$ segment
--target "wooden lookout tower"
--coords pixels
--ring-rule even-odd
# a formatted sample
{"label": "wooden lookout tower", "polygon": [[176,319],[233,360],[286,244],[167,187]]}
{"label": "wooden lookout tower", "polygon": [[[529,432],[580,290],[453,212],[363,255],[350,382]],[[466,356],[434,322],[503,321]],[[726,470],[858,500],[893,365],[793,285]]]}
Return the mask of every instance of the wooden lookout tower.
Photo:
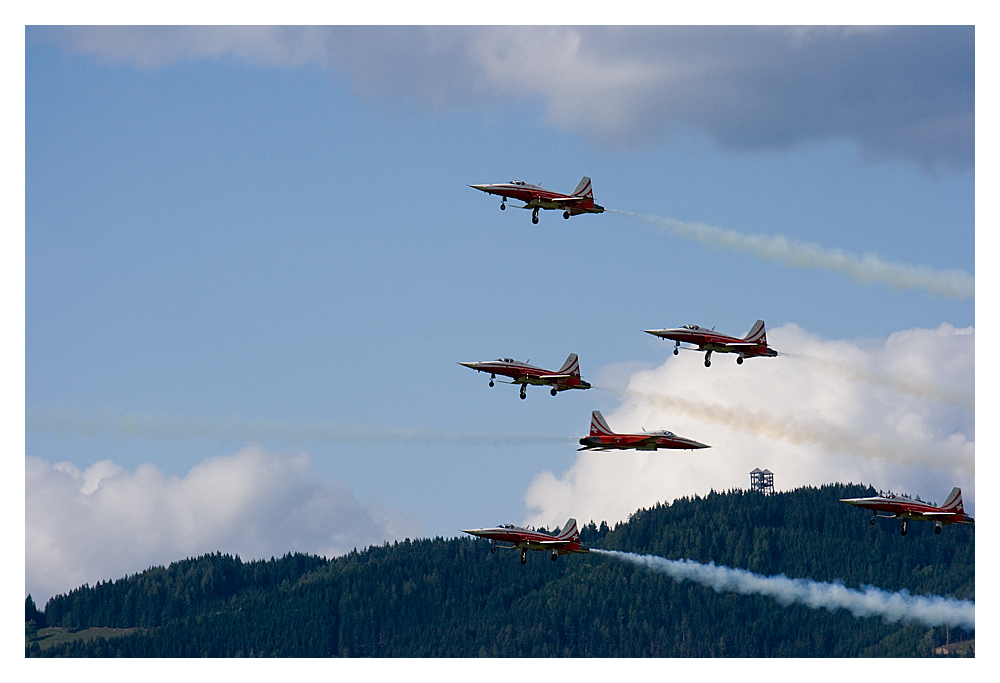
{"label": "wooden lookout tower", "polygon": [[773,473],[766,469],[762,470],[756,467],[750,474],[751,490],[759,492],[768,495],[774,493],[773,480]]}

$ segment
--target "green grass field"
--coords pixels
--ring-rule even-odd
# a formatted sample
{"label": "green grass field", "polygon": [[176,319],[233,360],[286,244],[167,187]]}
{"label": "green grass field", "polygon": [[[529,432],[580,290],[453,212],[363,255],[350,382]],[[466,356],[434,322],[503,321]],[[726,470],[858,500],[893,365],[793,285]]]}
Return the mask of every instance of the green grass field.
{"label": "green grass field", "polygon": [[43,651],[55,644],[80,640],[89,640],[99,637],[109,638],[129,634],[137,629],[131,628],[109,628],[99,627],[76,630],[56,627],[39,629],[38,634],[31,642],[37,642]]}

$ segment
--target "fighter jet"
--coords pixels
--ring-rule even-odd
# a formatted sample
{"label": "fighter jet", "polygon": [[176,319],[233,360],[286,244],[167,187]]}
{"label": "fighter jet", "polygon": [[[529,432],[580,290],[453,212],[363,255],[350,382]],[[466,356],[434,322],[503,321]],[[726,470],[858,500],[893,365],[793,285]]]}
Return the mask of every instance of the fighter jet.
{"label": "fighter jet", "polygon": [[656,450],[661,448],[668,449],[696,449],[709,448],[709,446],[690,439],[678,436],[668,431],[644,432],[637,434],[617,434],[611,431],[602,415],[599,411],[593,411],[592,416],[590,435],[580,439],[581,448],[577,450],[608,450],[617,449]]}
{"label": "fighter jet", "polygon": [[[576,520],[570,517],[559,534],[554,536],[508,524],[492,528],[461,530],[465,533],[491,540],[491,553],[495,553],[497,548],[521,549],[521,564],[525,564],[527,550],[544,551],[551,552],[551,561],[556,561],[559,555],[571,553],[587,553],[590,549],[580,544]],[[508,543],[512,545],[498,545],[498,543]]]}
{"label": "fighter jet", "polygon": [[[876,524],[876,517],[900,519],[900,532],[904,537],[907,533],[907,521],[911,519],[927,521],[933,521],[935,525],[935,533],[940,533],[944,524],[974,524],[974,518],[965,515],[960,488],[954,487],[943,505],[940,507],[892,493],[865,498],[841,499],[841,502],[867,509],[872,511],[871,524]],[[891,514],[877,514],[881,512]]]}
{"label": "fighter jet", "polygon": [[507,183],[470,185],[474,189],[502,197],[500,209],[505,211],[507,198],[523,201],[525,205],[515,208],[532,209],[532,223],[538,224],[538,209],[555,210],[563,210],[564,219],[584,213],[603,213],[605,208],[595,203],[590,177],[584,176],[573,192],[569,195],[558,193],[523,181],[515,180]]}
{"label": "fighter jet", "polygon": [[459,362],[459,364],[472,369],[490,374],[489,386],[493,387],[497,375],[511,377],[513,381],[507,383],[521,385],[520,398],[526,399],[526,385],[531,384],[551,387],[550,392],[553,397],[560,391],[571,389],[589,389],[591,385],[581,379],[578,356],[572,352],[558,371],[549,371],[509,358],[500,358],[495,361],[473,362]]}
{"label": "fighter jet", "polygon": [[764,321],[759,319],[743,339],[736,338],[694,325],[685,325],[680,328],[652,330],[644,330],[650,334],[675,341],[674,355],[678,354],[680,348],[691,348],[680,346],[682,342],[696,345],[692,350],[705,351],[705,366],[710,368],[711,362],[710,358],[713,352],[738,354],[736,362],[742,365],[744,358],[761,356],[768,357],[778,356],[778,352],[767,345]]}

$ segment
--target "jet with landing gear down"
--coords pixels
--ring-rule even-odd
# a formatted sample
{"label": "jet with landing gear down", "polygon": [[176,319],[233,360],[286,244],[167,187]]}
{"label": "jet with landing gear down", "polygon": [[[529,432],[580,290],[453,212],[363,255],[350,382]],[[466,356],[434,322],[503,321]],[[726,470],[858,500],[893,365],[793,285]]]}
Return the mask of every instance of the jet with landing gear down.
{"label": "jet with landing gear down", "polygon": [[594,202],[591,178],[584,176],[572,194],[568,195],[556,192],[522,181],[511,181],[507,183],[471,185],[469,186],[490,194],[501,196],[500,210],[506,210],[506,199],[513,199],[523,201],[525,205],[515,208],[532,209],[532,223],[537,225],[539,209],[554,210],[562,210],[564,219],[584,213],[602,213],[606,209]]}
{"label": "jet with landing gear down", "polygon": [[[729,336],[695,325],[686,325],[679,328],[644,331],[660,338],[676,341],[672,354],[677,355],[681,348],[700,351],[705,351],[705,367],[711,367],[711,354],[714,352],[738,354],[736,362],[742,365],[744,358],[757,357],[774,357],[779,355],[777,351],[767,346],[764,320],[758,320],[748,334],[742,339]],[[695,345],[695,347],[681,347],[681,342]]]}
{"label": "jet with landing gear down", "polygon": [[873,511],[870,523],[874,525],[877,517],[896,519],[901,519],[900,532],[904,537],[907,533],[907,521],[911,519],[916,520],[931,521],[935,522],[935,534],[940,533],[943,526],[950,524],[974,524],[974,519],[964,513],[961,490],[955,486],[944,503],[940,507],[892,493],[866,498],[840,499],[842,502]]}
{"label": "jet with landing gear down", "polygon": [[578,356],[572,352],[558,371],[549,371],[509,358],[501,358],[494,361],[472,362],[459,362],[459,364],[472,369],[490,374],[489,386],[493,387],[497,375],[509,377],[513,379],[508,384],[521,384],[520,399],[526,399],[526,388],[527,384],[546,386],[551,386],[550,392],[553,397],[559,392],[571,389],[588,389],[592,386],[581,378]]}
{"label": "jet with landing gear down", "polygon": [[556,561],[559,555],[574,553],[587,553],[590,549],[579,543],[579,533],[575,519],[570,518],[559,533],[555,536],[509,524],[491,528],[461,530],[465,533],[491,540],[490,552],[495,553],[498,548],[521,550],[521,564],[525,564],[527,550],[550,552],[551,561]]}
{"label": "jet with landing gear down", "polygon": [[635,434],[618,434],[611,431],[602,415],[599,411],[593,411],[590,436],[579,439],[582,446],[577,450],[623,450],[627,449],[644,450],[671,449],[696,449],[709,448],[709,446],[690,439],[678,436],[668,431],[646,432]]}

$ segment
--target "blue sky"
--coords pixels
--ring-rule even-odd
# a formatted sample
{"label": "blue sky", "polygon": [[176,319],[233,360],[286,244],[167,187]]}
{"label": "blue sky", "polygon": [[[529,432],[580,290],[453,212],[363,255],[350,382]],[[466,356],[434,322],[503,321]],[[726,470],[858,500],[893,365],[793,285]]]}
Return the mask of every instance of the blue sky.
{"label": "blue sky", "polygon": [[[794,266],[689,239],[621,214],[573,217],[507,210],[468,184],[522,179],[566,193],[588,174],[604,207],[790,240],[940,273],[975,275],[974,66],[971,28],[865,29],[402,28],[263,29],[27,29],[25,51],[25,217],[26,591],[44,595],[214,549],[257,557],[294,551],[335,553],[393,538],[458,534],[458,529],[504,522],[559,525],[568,517],[614,521],[658,500],[745,485],[754,465],[774,470],[777,488],[858,480],[940,501],[957,484],[974,506],[974,299],[857,281],[841,272]],[[772,346],[798,356],[751,360],[740,367],[723,355],[707,370],[696,353],[670,357],[668,345],[641,330],[693,323],[740,335],[764,318]],[[602,388],[559,394],[529,388],[527,400],[456,363],[510,356],[555,369],[571,351],[579,354],[584,377]],[[576,454],[594,409],[602,409],[614,429],[666,428],[714,446],[707,454]],[[63,532],[74,518],[104,531],[71,543]],[[755,420],[721,421],[713,405],[743,407]]]}

